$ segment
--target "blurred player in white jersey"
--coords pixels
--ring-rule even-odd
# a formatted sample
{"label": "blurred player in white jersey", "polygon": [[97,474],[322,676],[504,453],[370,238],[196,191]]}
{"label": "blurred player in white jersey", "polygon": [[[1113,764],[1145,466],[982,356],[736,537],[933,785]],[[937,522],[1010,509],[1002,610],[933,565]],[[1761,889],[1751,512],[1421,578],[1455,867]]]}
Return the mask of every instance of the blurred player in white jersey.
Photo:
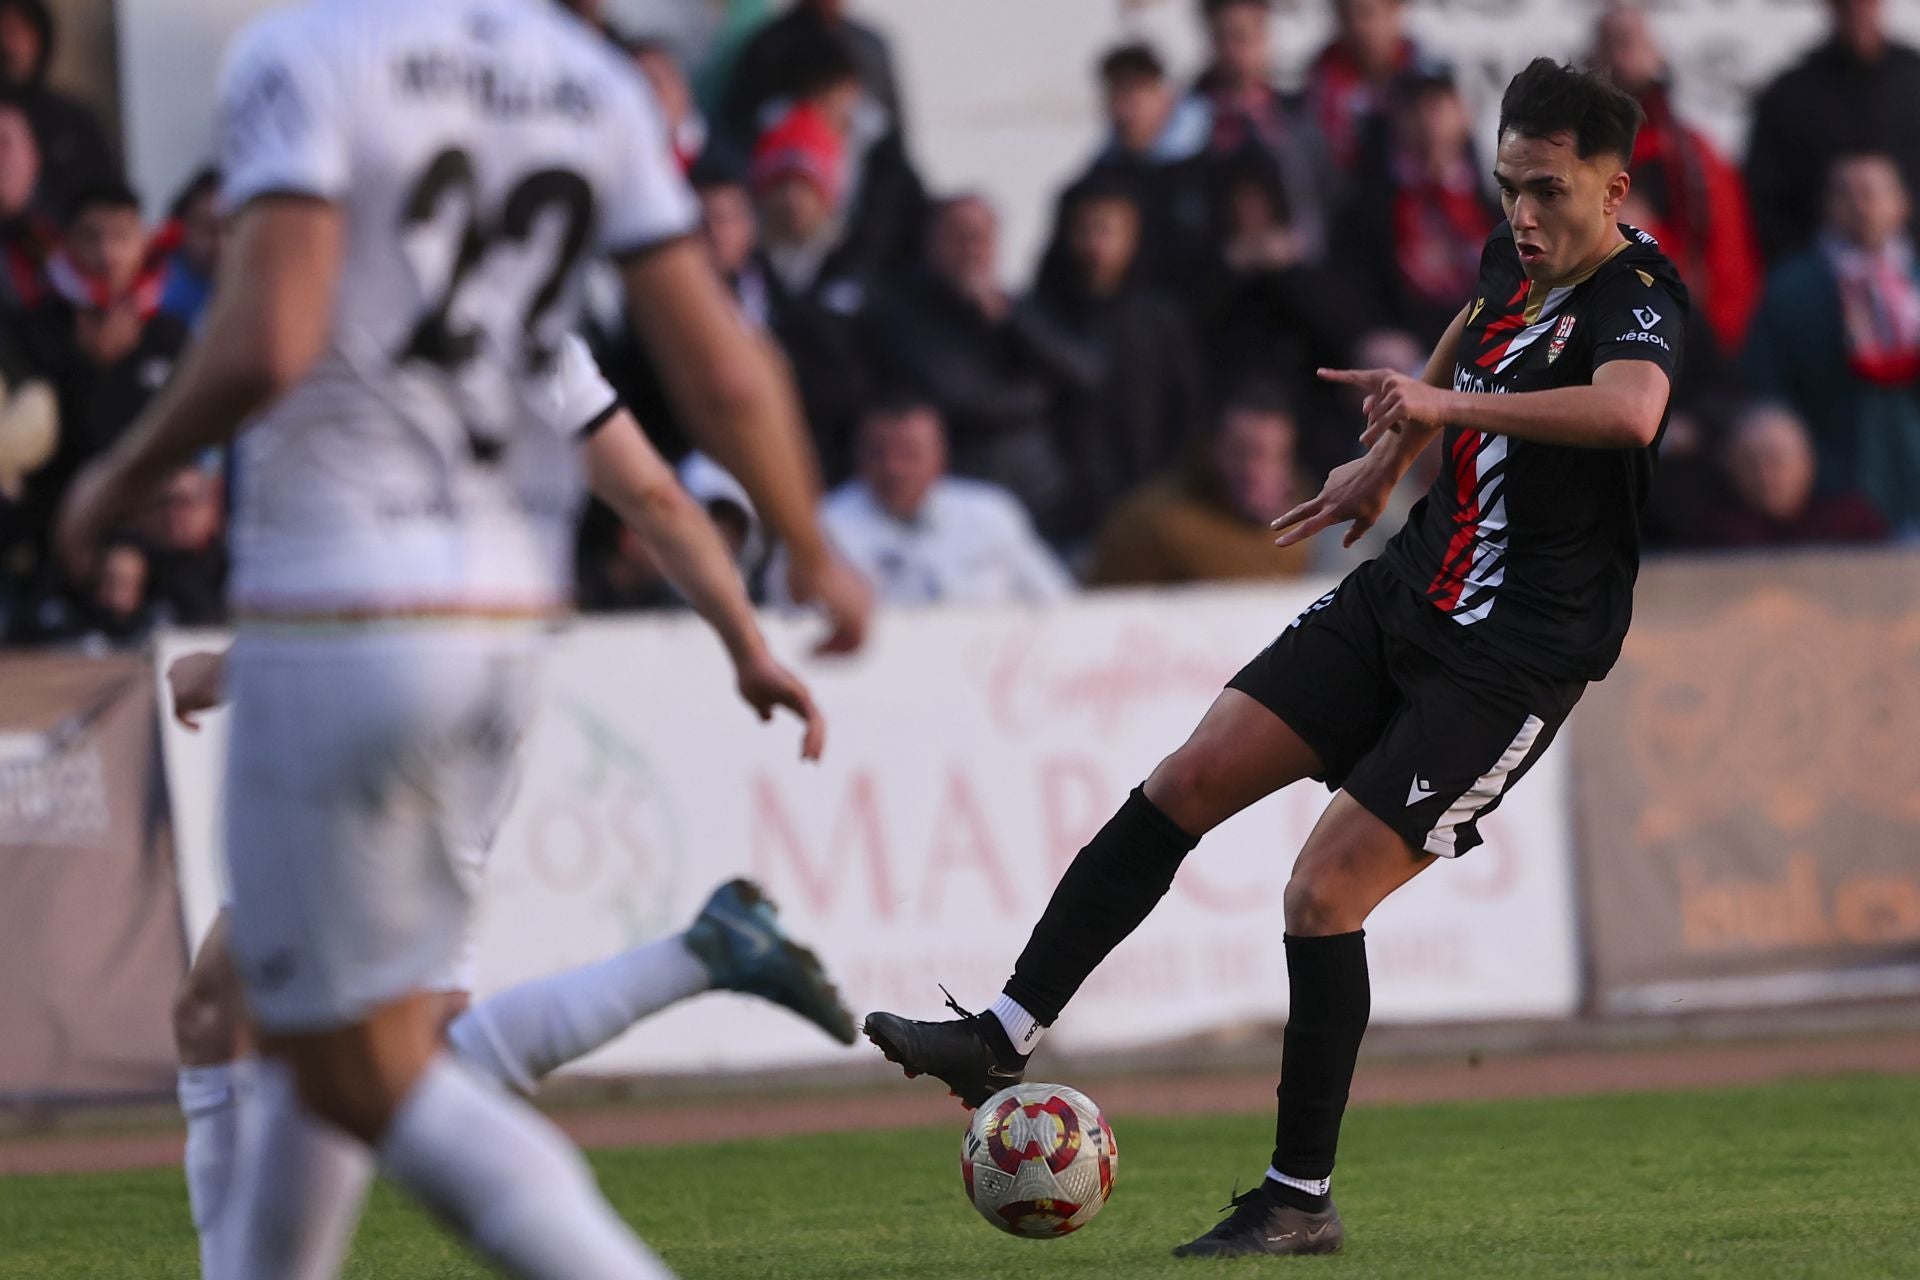
{"label": "blurred player in white jersey", "polygon": [[[225,798],[233,905],[230,944],[265,1057],[287,1069],[306,1107],[375,1150],[382,1170],[512,1275],[631,1278],[664,1271],[600,1197],[584,1164],[547,1122],[444,1051],[433,985],[458,957],[474,900],[461,854],[484,843],[529,713],[538,636],[567,598],[567,552],[581,469],[574,445],[537,404],[574,318],[585,257],[603,249],[622,263],[631,314],[700,443],[739,477],[795,558],[789,584],[832,616],[835,647],[857,645],[868,600],[826,547],[812,515],[817,485],[791,390],[766,348],[743,328],[690,232],[696,215],[651,101],[631,70],[574,20],[539,0],[310,0],[256,21],[231,50],[222,83],[223,159],[234,237],[197,348],[142,419],[74,485],[56,534],[75,569],[168,469],[252,426],[240,449],[232,599],[240,633],[228,664],[235,714]],[[241,1275],[281,1276],[284,1241],[252,1228],[236,1244]],[[270,1161],[250,1174],[259,1201],[285,1199]]]}
{"label": "blurred player in white jersey", "polygon": [[[185,1168],[205,1280],[244,1280],[235,1243],[246,1230],[265,1231],[276,1241],[275,1275],[287,1280],[337,1275],[373,1172],[369,1151],[298,1108],[284,1072],[258,1064],[229,949],[224,911],[199,947],[174,1008],[182,1108],[187,1120]],[[787,939],[758,887],[737,880],[717,888],[690,927],[585,966],[525,982],[469,1007],[474,957],[470,938],[451,970],[432,979],[449,1045],[462,1061],[505,1087],[530,1095],[548,1073],[600,1047],[644,1017],[707,990],[722,989],[757,995],[790,1008],[845,1044],[853,1040],[852,1020],[811,952]],[[771,656],[729,549],[705,511],[686,493],[597,369],[583,341],[569,335],[545,400],[558,430],[582,440],[589,488],[630,527],[727,650],[741,696],[764,719],[783,706],[805,720],[801,758],[818,759],[826,726],[804,684]],[[176,716],[193,729],[199,715],[225,702],[225,655],[201,652],[177,659],[168,673]],[[267,1159],[275,1163],[280,1199],[265,1204],[245,1186]],[[483,876],[489,848],[460,850],[463,873]],[[242,1175],[239,1129],[247,1121],[248,1170]],[[508,806],[505,793],[496,800],[496,817]]]}

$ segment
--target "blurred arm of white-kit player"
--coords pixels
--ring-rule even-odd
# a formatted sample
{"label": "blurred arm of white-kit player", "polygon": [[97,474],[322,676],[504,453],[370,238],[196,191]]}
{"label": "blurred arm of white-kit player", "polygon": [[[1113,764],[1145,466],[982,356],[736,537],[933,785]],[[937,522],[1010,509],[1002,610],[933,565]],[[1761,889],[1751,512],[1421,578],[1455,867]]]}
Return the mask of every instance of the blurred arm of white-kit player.
{"label": "blurred arm of white-kit player", "polygon": [[[669,581],[714,630],[733,664],[739,693],[764,720],[784,706],[805,722],[801,758],[816,760],[824,749],[825,723],[805,684],[773,657],[759,626],[743,580],[725,542],[705,510],[683,488],[674,472],[646,437],[631,412],[617,403],[595,420],[582,446],[590,490],[641,539]],[[189,729],[198,729],[198,716],[224,701],[224,653],[200,652],[183,655],[168,667],[175,717]],[[568,355],[587,362],[582,345]]]}

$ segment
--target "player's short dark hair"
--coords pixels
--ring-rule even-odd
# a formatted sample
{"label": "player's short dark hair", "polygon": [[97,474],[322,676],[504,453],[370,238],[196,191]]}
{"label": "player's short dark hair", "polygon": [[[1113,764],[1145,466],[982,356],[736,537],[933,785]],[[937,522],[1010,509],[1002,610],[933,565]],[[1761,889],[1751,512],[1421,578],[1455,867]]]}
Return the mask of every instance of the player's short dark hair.
{"label": "player's short dark hair", "polygon": [[65,225],[71,228],[83,215],[96,210],[130,210],[138,214],[142,207],[139,195],[128,183],[120,179],[108,179],[81,186],[67,201]]}
{"label": "player's short dark hair", "polygon": [[1098,64],[1098,76],[1102,83],[1108,85],[1146,80],[1161,81],[1167,77],[1167,70],[1163,61],[1150,44],[1136,41],[1123,44],[1110,49],[1103,55]]}
{"label": "player's short dark hair", "polygon": [[1502,98],[1498,131],[1503,138],[1510,130],[1525,137],[1543,138],[1562,132],[1573,135],[1576,154],[1583,160],[1599,155],[1617,156],[1624,164],[1631,156],[1644,113],[1635,99],[1597,73],[1579,70],[1542,56],[1532,61],[1511,80]]}

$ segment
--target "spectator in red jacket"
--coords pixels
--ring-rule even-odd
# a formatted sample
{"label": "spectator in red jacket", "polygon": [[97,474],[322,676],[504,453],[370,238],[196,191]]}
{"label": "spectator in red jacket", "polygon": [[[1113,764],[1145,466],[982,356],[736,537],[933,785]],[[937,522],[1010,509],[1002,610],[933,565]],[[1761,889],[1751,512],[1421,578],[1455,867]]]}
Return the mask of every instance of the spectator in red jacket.
{"label": "spectator in red jacket", "polygon": [[1633,205],[1622,216],[1655,236],[1680,270],[1722,351],[1738,351],[1759,296],[1762,274],[1746,187],[1740,173],[1701,133],[1680,121],[1673,108],[1669,67],[1642,8],[1621,4],[1606,11],[1596,24],[1593,64],[1639,101],[1646,115],[1631,162]]}
{"label": "spectator in red jacket", "polygon": [[1820,543],[1869,543],[1887,540],[1890,531],[1887,521],[1858,491],[1815,492],[1815,452],[1805,424],[1785,405],[1764,402],[1750,407],[1735,421],[1721,456],[1730,484],[1730,498],[1701,512],[1690,541],[1699,546],[1752,547]]}
{"label": "spectator in red jacket", "polygon": [[1334,0],[1335,37],[1317,57],[1309,70],[1306,87],[1307,102],[1325,137],[1337,168],[1350,174],[1359,158],[1366,123],[1389,105],[1389,92],[1396,78],[1411,71],[1439,69],[1405,31],[1405,0]]}

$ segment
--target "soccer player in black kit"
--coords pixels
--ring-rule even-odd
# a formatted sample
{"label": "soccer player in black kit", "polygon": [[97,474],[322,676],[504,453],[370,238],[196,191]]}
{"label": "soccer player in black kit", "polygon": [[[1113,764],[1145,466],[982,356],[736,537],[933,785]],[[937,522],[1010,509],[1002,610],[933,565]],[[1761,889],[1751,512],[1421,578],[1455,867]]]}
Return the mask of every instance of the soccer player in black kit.
{"label": "soccer player in black kit", "polygon": [[1338,1134],[1371,1001],[1362,923],[1381,900],[1440,858],[1461,857],[1480,843],[1478,822],[1540,757],[1588,683],[1608,673],[1627,629],[1638,562],[1638,525],[1682,352],[1688,294],[1651,237],[1615,221],[1631,183],[1625,170],[1642,116],[1633,100],[1601,79],[1539,58],[1513,79],[1502,100],[1495,171],[1507,219],[1487,240],[1478,283],[1417,379],[1386,370],[1322,372],[1365,393],[1364,456],[1334,470],[1319,495],[1274,523],[1283,545],[1347,523],[1349,544],[1378,518],[1394,485],[1438,435],[1442,474],[1387,549],[1306,610],[1228,684],[1185,744],[1164,760],[1078,855],[1061,880],[1001,996],[986,1013],[927,1023],[874,1012],[866,1034],[906,1072],[940,1078],[970,1107],[1023,1076],[1027,1054],[1095,967],[1147,916],[1200,836],[1250,804],[1304,777],[1323,781],[1336,793],[1297,858],[1283,898],[1291,1006],[1283,1048],[1275,1151],[1266,1177],[1209,1232],[1173,1251],[1181,1257],[1327,1253],[1341,1248],[1345,1231],[1328,1193]]}

